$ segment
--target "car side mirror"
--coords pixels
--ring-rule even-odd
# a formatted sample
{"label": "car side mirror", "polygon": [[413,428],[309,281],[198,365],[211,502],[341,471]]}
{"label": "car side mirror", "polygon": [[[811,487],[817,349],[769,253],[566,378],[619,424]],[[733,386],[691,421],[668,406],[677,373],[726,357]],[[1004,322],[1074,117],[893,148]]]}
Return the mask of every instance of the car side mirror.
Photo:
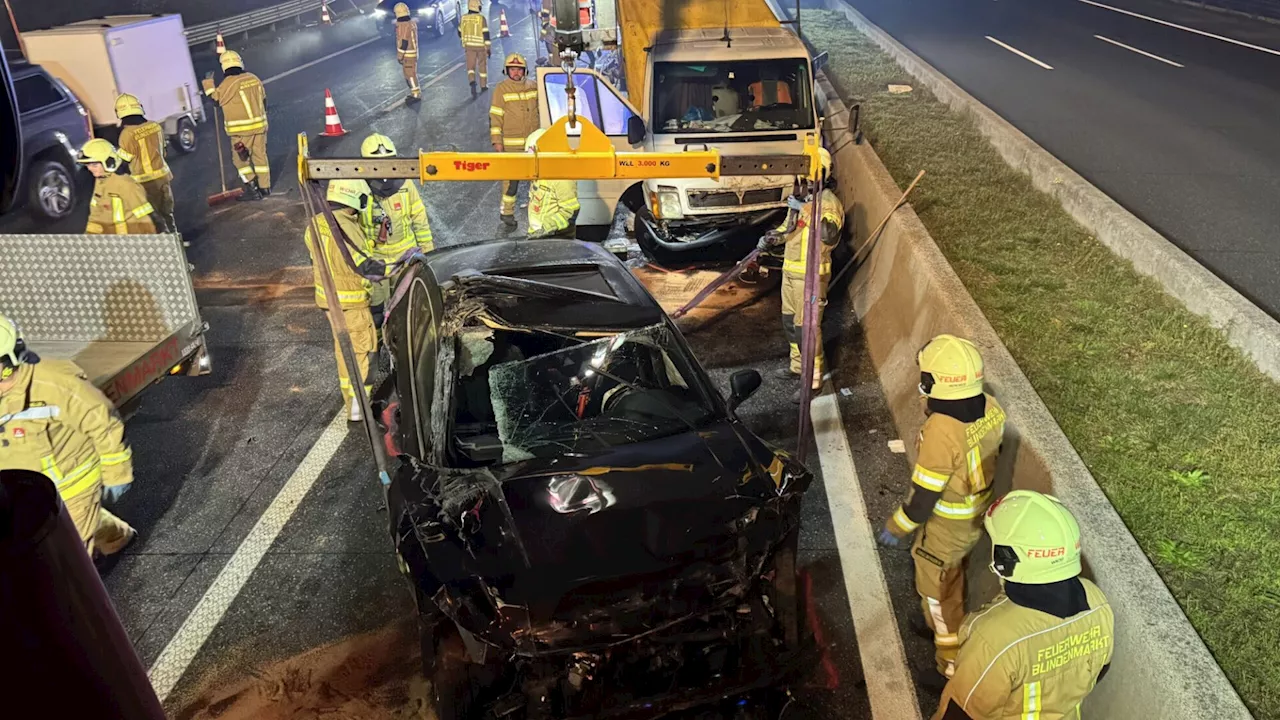
{"label": "car side mirror", "polygon": [[637,145],[643,142],[647,133],[646,125],[641,117],[637,115],[632,115],[628,117],[627,128],[627,133],[628,143],[632,145]]}
{"label": "car side mirror", "polygon": [[731,395],[728,402],[729,408],[732,412],[758,390],[762,383],[762,377],[759,371],[751,369],[735,372],[730,379]]}

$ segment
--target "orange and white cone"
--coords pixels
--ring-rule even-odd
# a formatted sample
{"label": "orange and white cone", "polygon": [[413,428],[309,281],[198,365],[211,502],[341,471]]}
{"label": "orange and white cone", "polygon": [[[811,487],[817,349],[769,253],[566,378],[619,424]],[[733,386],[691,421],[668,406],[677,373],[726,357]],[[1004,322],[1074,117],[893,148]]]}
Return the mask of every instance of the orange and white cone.
{"label": "orange and white cone", "polygon": [[330,90],[326,87],[325,96],[325,129],[320,135],[326,137],[338,137],[346,134],[331,94]]}
{"label": "orange and white cone", "polygon": [[219,31],[216,35],[216,39],[215,50],[216,54],[220,56],[226,52],[226,48],[223,36]]}
{"label": "orange and white cone", "polygon": [[321,22],[327,25],[331,25],[332,23],[330,13],[327,6],[327,2],[323,2],[322,5]]}
{"label": "orange and white cone", "polygon": [[510,37],[510,29],[506,18],[505,9],[501,9],[500,12],[500,38],[506,38]]}

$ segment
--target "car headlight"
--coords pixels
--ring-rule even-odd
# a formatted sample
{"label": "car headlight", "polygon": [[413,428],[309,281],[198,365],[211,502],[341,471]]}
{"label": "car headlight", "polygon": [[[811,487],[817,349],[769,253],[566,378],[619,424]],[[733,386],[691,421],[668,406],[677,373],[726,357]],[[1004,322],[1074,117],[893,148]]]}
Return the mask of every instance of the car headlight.
{"label": "car headlight", "polygon": [[377,8],[379,9],[375,9],[373,15],[375,19],[381,19],[386,17],[388,13],[385,9]]}
{"label": "car headlight", "polygon": [[683,217],[678,189],[670,186],[658,186],[655,207],[657,216],[663,219],[679,219]]}
{"label": "car headlight", "polygon": [[419,14],[425,17],[433,14],[435,9],[434,7],[423,7],[418,10]]}

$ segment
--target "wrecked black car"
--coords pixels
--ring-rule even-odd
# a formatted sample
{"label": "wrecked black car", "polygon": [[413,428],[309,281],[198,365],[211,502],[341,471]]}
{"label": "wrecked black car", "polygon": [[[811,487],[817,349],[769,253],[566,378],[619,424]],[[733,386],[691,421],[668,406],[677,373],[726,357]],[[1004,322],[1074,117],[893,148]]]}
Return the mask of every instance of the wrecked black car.
{"label": "wrecked black car", "polygon": [[497,718],[650,717],[716,703],[744,704],[752,692],[793,681],[812,655],[796,593],[795,555],[802,496],[812,476],[789,456],[766,445],[741,424],[733,410],[761,385],[757,371],[737,372],[727,401],[714,389],[674,324],[626,267],[598,246],[572,240],[491,242],[439,250],[405,268],[384,330],[394,369],[373,403],[394,468],[387,498],[394,543],[418,605],[425,671],[433,678],[440,720]]}

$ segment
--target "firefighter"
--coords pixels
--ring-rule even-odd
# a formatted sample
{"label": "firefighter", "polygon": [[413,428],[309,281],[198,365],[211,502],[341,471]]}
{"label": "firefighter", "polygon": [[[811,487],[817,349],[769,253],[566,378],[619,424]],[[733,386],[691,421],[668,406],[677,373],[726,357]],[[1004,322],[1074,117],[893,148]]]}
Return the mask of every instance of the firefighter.
{"label": "firefighter", "polygon": [[554,15],[553,0],[542,0],[540,8],[538,12],[540,28],[540,38],[546,50],[549,65],[555,65],[557,54],[555,44],[556,21]]}
{"label": "firefighter", "polygon": [[241,57],[236,51],[228,50],[219,57],[224,74],[222,82],[215,89],[210,72],[203,81],[204,91],[222,107],[224,126],[233,148],[232,159],[244,186],[244,192],[239,199],[243,201],[257,201],[270,194],[271,183],[270,170],[266,144],[268,126],[265,89],[259,77],[245,71]]}
{"label": "firefighter", "polygon": [[135,178],[123,173],[124,161],[111,143],[102,139],[92,139],[83,145],[77,157],[77,162],[86,166],[95,179],[95,184],[85,234],[149,234],[157,232],[151,217],[154,210],[143,187]]}
{"label": "firefighter", "polygon": [[917,459],[907,497],[888,521],[876,540],[886,547],[904,548],[914,532],[912,552],[916,590],[921,599],[924,618],[934,637],[936,667],[944,676],[951,677],[960,640],[959,629],[964,617],[966,559],[982,534],[981,519],[991,501],[991,488],[1004,432],[1005,414],[997,400],[983,391],[983,361],[977,348],[968,340],[945,334],[933,338],[919,353],[920,391],[926,399],[926,418],[919,435]]}
{"label": "firefighter", "polygon": [[[812,219],[813,187],[807,180],[799,180],[799,193],[788,198],[789,214],[783,225],[762,237],[758,247],[763,252],[785,242],[781,292],[782,302],[782,324],[789,343],[790,359],[789,366],[779,372],[779,377],[785,379],[800,377],[802,372],[801,344],[803,336],[805,274],[807,270],[808,226]],[[843,205],[832,189],[834,180],[831,175],[832,159],[828,150],[820,149],[821,167],[826,186],[821,196],[821,224],[819,270],[817,294],[818,299],[814,321],[817,335],[812,388],[816,390],[821,384],[825,366],[821,325],[831,273],[831,255],[841,236],[845,213]],[[792,396],[792,402],[798,405],[806,394],[802,388]]]}
{"label": "firefighter", "polygon": [[[415,184],[401,179],[375,179],[367,181],[371,192],[371,201],[361,215],[362,229],[369,243],[365,250],[367,256],[384,262],[387,279],[373,284],[370,299],[376,326],[380,324],[381,311],[389,297],[391,288],[390,277],[397,268],[397,263],[410,251],[416,249],[424,253],[431,252],[435,247],[425,205]],[[361,147],[361,155],[366,158],[396,157],[397,151],[391,138],[374,132],[364,140]]]}
{"label": "firefighter", "polygon": [[421,99],[421,90],[418,84],[417,64],[418,60],[418,32],[416,20],[411,16],[409,8],[406,3],[400,2],[394,6],[393,11],[396,18],[396,30],[395,35],[397,51],[397,59],[400,63],[406,80],[409,86],[411,97],[415,99]]}
{"label": "firefighter", "polygon": [[122,126],[119,138],[118,154],[129,166],[131,176],[141,184],[153,209],[153,218],[159,232],[178,233],[174,215],[174,200],[171,187],[172,175],[165,158],[165,140],[162,127],[158,123],[145,119],[143,106],[135,95],[122,94],[115,100],[115,112]]}
{"label": "firefighter", "polygon": [[88,551],[103,556],[119,553],[136,538],[136,530],[101,506],[104,499],[116,503],[128,490],[133,480],[131,451],[124,438],[124,424],[109,399],[88,381],[85,372],[69,360],[42,360],[27,348],[20,332],[12,321],[0,314],[0,467],[37,471],[52,479]]}
{"label": "firefighter", "polygon": [[[360,223],[360,215],[368,208],[371,201],[369,187],[364,180],[332,180],[329,184],[326,197],[331,211],[337,222],[339,237],[335,237],[323,212],[314,218],[323,242],[323,253],[330,270],[353,348],[357,365],[358,380],[364,384],[366,394],[372,390],[369,380],[370,354],[376,350],[376,332],[370,310],[370,283],[364,277],[365,273],[374,273],[377,261],[368,260],[357,270],[348,259],[359,258],[368,244]],[[339,383],[351,422],[360,422],[364,417],[335,331],[334,337]],[[320,272],[311,222],[303,236],[312,260],[316,305],[327,312],[329,307]]]}
{"label": "firefighter", "polygon": [[481,0],[468,0],[468,12],[459,20],[458,29],[465,55],[466,65],[472,97],[477,96],[477,73],[481,92],[488,90],[487,62],[492,53],[490,33],[487,20],[481,9]]}
{"label": "firefighter", "polygon": [[[572,180],[545,180],[539,179],[531,182],[529,193],[528,224],[528,237],[533,238],[559,238],[572,239],[576,238],[576,221],[580,208],[577,192],[577,182]],[[536,152],[536,143],[545,131],[539,128],[530,134],[526,142],[526,151]]]}
{"label": "firefighter", "polygon": [[[527,78],[527,65],[523,56],[517,53],[509,54],[504,63],[504,74],[506,78],[495,89],[490,110],[491,118],[491,139],[494,150],[498,152],[524,152],[527,137],[539,127],[538,93],[536,84]],[[519,181],[504,181],[500,215],[502,221],[510,227],[517,226],[515,214]]]}
{"label": "firefighter", "polygon": [[1080,718],[1080,705],[1108,669],[1114,647],[1114,613],[1100,588],[1081,577],[1081,544],[1079,527],[1073,515],[1055,498],[1032,491],[1016,489],[991,506],[983,522],[993,544],[991,569],[999,576],[1004,592],[964,621],[960,629],[961,648],[956,661],[954,677],[947,683],[933,720],[1002,720],[1006,718]]}

